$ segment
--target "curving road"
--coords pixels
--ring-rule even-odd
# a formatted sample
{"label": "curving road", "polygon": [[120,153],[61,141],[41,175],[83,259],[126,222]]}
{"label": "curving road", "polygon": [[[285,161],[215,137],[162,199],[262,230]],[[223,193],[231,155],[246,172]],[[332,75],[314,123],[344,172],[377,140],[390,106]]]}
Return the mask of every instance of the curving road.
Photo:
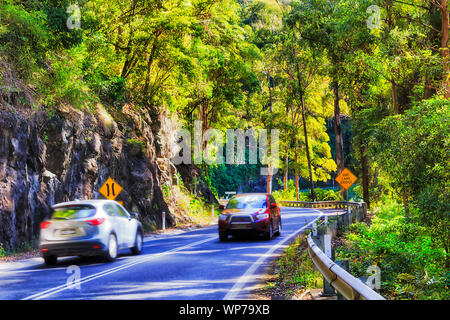
{"label": "curving road", "polygon": [[[114,263],[105,263],[101,260],[94,258],[83,260],[75,257],[61,258],[55,267],[46,267],[41,258],[36,258],[7,263],[0,263],[0,299],[58,299],[180,299],[201,300],[244,299],[248,297],[251,287],[258,282],[258,278],[263,275],[272,257],[280,253],[293,237],[310,226],[312,222],[320,217],[321,212],[315,209],[293,208],[282,207],[281,211],[283,224],[282,234],[270,241],[258,239],[233,239],[226,242],[219,242],[217,234],[217,226],[213,226],[159,239],[146,239],[142,255],[134,256],[124,252]],[[79,270],[79,282],[68,286],[67,281],[73,278]]]}

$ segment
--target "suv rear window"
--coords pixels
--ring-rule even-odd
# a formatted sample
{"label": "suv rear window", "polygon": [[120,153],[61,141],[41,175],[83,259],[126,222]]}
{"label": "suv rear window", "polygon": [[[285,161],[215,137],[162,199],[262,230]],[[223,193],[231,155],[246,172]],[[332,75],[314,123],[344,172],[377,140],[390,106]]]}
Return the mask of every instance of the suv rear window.
{"label": "suv rear window", "polygon": [[257,208],[267,208],[267,200],[266,195],[250,195],[246,196],[240,196],[231,198],[227,206],[227,209],[236,209]]}
{"label": "suv rear window", "polygon": [[53,212],[52,219],[62,219],[67,220],[76,219],[80,219],[92,217],[95,215],[96,211],[95,207],[88,205],[67,205],[69,206],[58,207],[53,209]]}

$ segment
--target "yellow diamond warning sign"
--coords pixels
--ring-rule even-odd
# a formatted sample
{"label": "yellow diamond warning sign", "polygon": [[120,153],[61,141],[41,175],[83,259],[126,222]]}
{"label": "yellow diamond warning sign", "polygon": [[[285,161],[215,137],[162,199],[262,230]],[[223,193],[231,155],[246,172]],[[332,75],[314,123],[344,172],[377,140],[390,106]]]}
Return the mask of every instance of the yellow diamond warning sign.
{"label": "yellow diamond warning sign", "polygon": [[99,190],[100,193],[106,198],[110,200],[114,200],[119,194],[123,189],[119,184],[109,177],[107,180]]}
{"label": "yellow diamond warning sign", "polygon": [[346,168],[344,168],[344,170],[336,177],[336,181],[345,189],[347,190],[356,182],[357,178],[351,171]]}

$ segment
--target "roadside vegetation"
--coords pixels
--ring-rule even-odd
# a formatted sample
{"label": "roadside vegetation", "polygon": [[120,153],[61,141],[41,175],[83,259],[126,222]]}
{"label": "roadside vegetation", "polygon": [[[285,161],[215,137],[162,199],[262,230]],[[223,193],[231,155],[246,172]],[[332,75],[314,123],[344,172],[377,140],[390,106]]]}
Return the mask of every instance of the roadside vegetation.
{"label": "roadside vegetation", "polygon": [[[284,201],[313,201],[310,190],[306,189],[300,189],[298,193],[298,200],[297,199],[297,194],[295,186],[293,181],[289,179],[288,183],[288,187],[285,189],[281,189],[273,191],[273,194],[276,200],[279,201],[286,200]],[[335,188],[330,187],[326,188],[315,188],[314,191],[316,201],[344,201],[342,194],[337,187]],[[361,200],[361,196],[356,192],[354,187],[352,186],[349,191],[349,201],[357,201]]]}
{"label": "roadside vegetation", "polygon": [[301,235],[291,242],[282,255],[275,261],[269,278],[265,281],[264,286],[255,293],[255,298],[264,299],[282,300],[299,299],[313,289],[319,288],[323,288],[323,277],[315,268],[313,263],[307,251],[306,235]]}
{"label": "roadside vegetation", "polygon": [[[353,225],[345,237],[347,245],[339,250],[339,257],[349,259],[352,272],[359,275],[371,264],[377,265],[381,268],[382,284],[382,291],[387,297],[397,299],[448,299],[450,279],[450,204],[448,200],[450,195],[449,147],[450,127],[450,100],[429,99],[397,116],[387,118],[372,127],[370,131],[365,133],[368,143],[368,155],[373,167],[371,171],[372,180],[369,194],[374,218],[369,226],[360,223]],[[369,115],[365,121],[371,121]]]}
{"label": "roadside vegetation", "polygon": [[11,261],[24,259],[34,257],[40,255],[40,254],[39,250],[34,247],[33,245],[24,242],[15,249],[13,250],[7,250],[0,244],[0,263],[3,262],[7,262]]}
{"label": "roadside vegetation", "polygon": [[344,235],[342,245],[336,248],[336,260],[349,260],[350,273],[357,277],[367,276],[367,268],[372,265],[378,266],[381,271],[381,285],[380,294],[389,299],[429,299],[448,300],[450,296],[450,272],[446,264],[446,252],[436,239],[432,237],[427,229],[415,221],[421,213],[413,209],[408,218],[402,205],[392,200],[384,199],[381,207],[376,207],[373,211],[374,216],[370,225],[363,223],[353,223]]}
{"label": "roadside vegetation", "polygon": [[[178,185],[169,186],[167,185],[162,186],[164,198],[174,216],[177,221],[177,226],[181,227],[193,225],[208,225],[216,222],[217,216],[221,213],[217,205],[214,207],[214,217],[212,214],[212,205],[207,203],[202,197],[190,193],[185,187],[181,181]],[[153,231],[154,227],[146,226],[149,230]]]}

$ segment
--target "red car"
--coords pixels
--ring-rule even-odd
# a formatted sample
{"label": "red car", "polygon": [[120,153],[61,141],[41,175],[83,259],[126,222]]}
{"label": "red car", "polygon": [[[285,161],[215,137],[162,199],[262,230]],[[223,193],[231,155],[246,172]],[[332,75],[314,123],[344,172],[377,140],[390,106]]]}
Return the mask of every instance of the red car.
{"label": "red car", "polygon": [[222,204],[219,208],[223,210],[219,217],[218,226],[219,237],[221,241],[226,241],[229,235],[234,235],[246,233],[252,233],[258,235],[263,235],[265,239],[270,240],[275,235],[279,235],[281,231],[281,219],[280,210],[275,201],[274,197],[270,194],[241,194],[233,196],[229,201],[225,208]]}

